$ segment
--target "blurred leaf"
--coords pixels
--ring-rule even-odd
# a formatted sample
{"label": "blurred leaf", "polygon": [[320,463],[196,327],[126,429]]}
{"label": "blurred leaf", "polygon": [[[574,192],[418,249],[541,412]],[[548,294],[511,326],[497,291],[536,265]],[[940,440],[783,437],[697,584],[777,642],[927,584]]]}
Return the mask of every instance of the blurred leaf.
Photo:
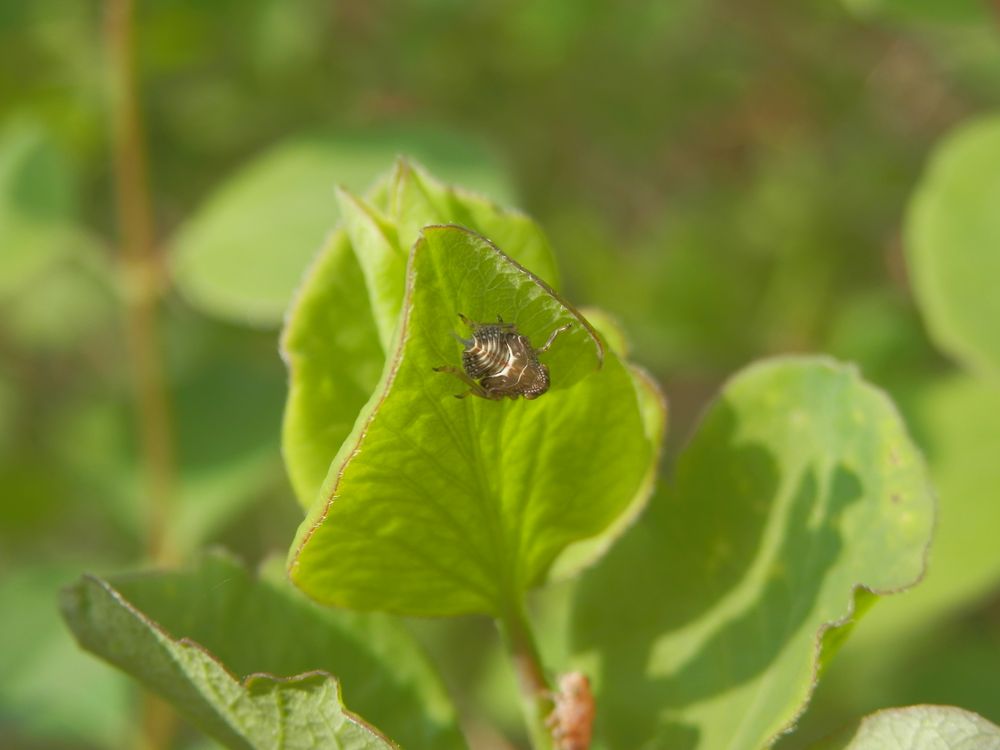
{"label": "blurred leaf", "polygon": [[0,620],[0,675],[0,726],[12,726],[19,732],[40,739],[87,742],[104,747],[119,746],[128,728],[130,696],[126,680],[101,666],[78,650],[60,621],[55,604],[58,588],[78,574],[67,566],[40,565],[5,570],[0,575],[0,610],[5,614]]}
{"label": "blurred leaf", "polygon": [[987,23],[990,19],[987,0],[843,0],[844,5],[851,11],[864,18],[885,18],[893,20],[932,23],[938,22],[972,24]]}
{"label": "blurred leaf", "polygon": [[4,305],[3,326],[7,333],[24,348],[48,353],[69,352],[81,349],[90,337],[113,332],[120,310],[116,280],[111,267],[97,251],[97,246],[86,247],[81,242],[55,257],[45,270],[9,296]]}
{"label": "blurred leaf", "polygon": [[[407,293],[396,349],[381,381],[331,467],[322,492],[292,547],[290,566],[293,581],[317,600],[364,609],[380,609],[411,614],[438,615],[478,612],[497,614],[516,603],[525,589],[540,582],[555,557],[570,543],[599,533],[627,508],[640,487],[656,452],[645,433],[635,390],[628,372],[613,354],[605,355],[590,326],[543,284],[478,235],[459,227],[428,227],[412,251],[407,278]],[[553,389],[536,401],[496,401],[452,398],[467,386],[433,367],[459,364],[460,345],[453,339],[459,311],[480,322],[502,315],[538,346],[559,325],[573,324],[543,358],[552,371]]]}
{"label": "blurred leaf", "polygon": [[971,712],[950,706],[910,706],[912,707],[882,710],[863,719],[856,731],[849,736],[816,745],[814,750],[1000,750],[1000,728]]}
{"label": "blurred leaf", "polygon": [[[341,199],[350,206],[345,230],[336,230],[313,265],[293,305],[283,336],[282,348],[290,370],[290,390],[283,431],[284,458],[299,501],[306,509],[312,506],[333,459],[378,382],[402,302],[405,259],[424,225],[458,223],[487,236],[511,257],[551,283],[558,279],[550,246],[540,228],[520,212],[503,209],[474,194],[442,184],[420,168],[401,160],[387,179],[379,182],[370,192],[366,202],[345,195]],[[393,272],[401,274],[397,282],[390,277]]]}
{"label": "blurred leaf", "polygon": [[882,288],[867,292],[854,294],[842,300],[828,323],[829,327],[823,347],[824,351],[840,359],[857,363],[867,378],[882,384],[891,383],[894,395],[899,399],[902,390],[912,385],[920,387],[932,376],[925,365],[936,356],[923,330],[922,324],[912,304],[901,291]]}
{"label": "blurred leaf", "polygon": [[268,368],[252,363],[220,357],[219,361],[205,363],[175,390],[174,398],[177,432],[176,438],[180,480],[178,504],[170,520],[170,536],[185,556],[194,552],[246,506],[281,484],[279,432],[285,384],[278,367]]}
{"label": "blurred leaf", "polygon": [[6,455],[15,436],[15,428],[18,416],[19,406],[17,387],[7,373],[0,369],[0,455]]}
{"label": "blurred leaf", "polygon": [[37,276],[40,271],[67,252],[73,243],[74,233],[72,226],[77,209],[75,189],[69,165],[42,126],[34,120],[22,118],[10,121],[0,133],[0,263],[0,297],[9,294]]}
{"label": "blurred leaf", "polygon": [[996,208],[1000,203],[1000,116],[977,120],[960,128],[939,146],[910,206],[906,229],[907,251],[915,288],[929,331],[940,347],[974,369],[1000,373],[1000,296],[996,292],[1000,277],[1000,215]]}
{"label": "blurred leaf", "polygon": [[273,747],[280,737],[281,747],[344,746],[354,748],[391,748],[396,746],[343,707],[340,694],[407,748],[463,748],[451,709],[436,678],[403,629],[388,619],[317,608],[288,586],[280,566],[273,566],[258,581],[226,556],[211,555],[193,572],[122,576],[106,581],[88,576],[63,591],[63,613],[82,646],[114,664],[170,700],[186,717],[229,747]]}
{"label": "blurred leaf", "polygon": [[294,138],[271,149],[228,178],[181,229],[174,242],[173,271],[176,282],[189,301],[204,312],[238,322],[270,327],[279,324],[299,281],[339,217],[334,189],[340,184],[357,193],[369,186],[400,152],[409,152],[449,176],[507,196],[497,167],[487,152],[469,140],[416,124],[410,128],[372,128],[359,133]]}
{"label": "blurred leaf", "polygon": [[858,587],[885,594],[911,585],[921,574],[932,525],[932,497],[922,461],[891,402],[849,368],[821,358],[786,358],[760,363],[735,376],[705,416],[696,435],[678,461],[675,483],[651,504],[649,512],[581,582],[574,612],[574,639],[578,653],[590,660],[600,702],[599,731],[606,747],[755,749],[767,745],[794,721],[813,692],[820,638],[827,629],[849,619]]}
{"label": "blurred leaf", "polygon": [[[250,504],[283,485],[278,437],[285,386],[279,366],[268,367],[239,357],[226,347],[225,337],[215,337],[216,352],[203,357],[172,386],[170,396],[174,420],[177,479],[175,500],[169,520],[169,535],[178,554],[184,559],[211,539]],[[135,415],[120,393],[94,394],[60,413],[54,431],[56,457],[70,472],[74,483],[93,511],[104,507],[136,540],[144,535],[143,481],[136,435]]]}

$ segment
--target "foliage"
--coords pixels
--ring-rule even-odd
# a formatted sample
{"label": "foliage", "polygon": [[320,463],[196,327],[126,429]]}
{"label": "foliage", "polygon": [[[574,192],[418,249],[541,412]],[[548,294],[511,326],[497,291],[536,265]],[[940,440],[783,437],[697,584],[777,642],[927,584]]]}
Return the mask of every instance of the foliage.
{"label": "foliage", "polygon": [[376,617],[324,610],[310,604],[287,585],[279,567],[272,566],[258,581],[226,557],[210,556],[194,572],[145,574],[102,580],[87,576],[62,593],[62,609],[81,644],[166,696],[184,714],[228,747],[311,747],[390,748],[394,745],[342,707],[340,686],[369,717],[384,719],[384,724],[407,748],[463,747],[449,706],[428,665],[398,624]]}
{"label": "foliage", "polygon": [[[258,747],[549,747],[544,721],[559,673],[584,671],[598,699],[593,748],[888,747],[886,736],[939,747],[992,746],[1000,718],[996,469],[998,403],[997,202],[1000,39],[994,6],[974,0],[846,0],[834,4],[647,3],[514,3],[136,2],[134,71],[147,148],[124,158],[148,162],[156,247],[147,268],[127,260],[115,194],[124,134],[112,55],[113,5],[41,0],[0,9],[0,611],[0,746],[60,749]],[[537,348],[563,323],[572,324],[543,355],[553,387],[537,401],[452,398],[468,386],[435,366],[461,366],[462,315],[515,323]],[[155,373],[136,366],[135,330],[162,356]],[[141,417],[151,381],[163,381],[160,424]],[[163,715],[135,686],[166,695],[185,719]],[[217,543],[262,566],[258,575],[228,555],[200,551]],[[150,434],[159,434],[163,473],[150,458]]]}
{"label": "foliage", "polygon": [[950,748],[973,747],[982,750],[993,750],[1000,747],[1000,728],[973,713],[952,707],[928,706],[917,706],[909,708],[884,710],[864,719],[854,735],[822,744],[828,750],[931,750],[942,747]]}

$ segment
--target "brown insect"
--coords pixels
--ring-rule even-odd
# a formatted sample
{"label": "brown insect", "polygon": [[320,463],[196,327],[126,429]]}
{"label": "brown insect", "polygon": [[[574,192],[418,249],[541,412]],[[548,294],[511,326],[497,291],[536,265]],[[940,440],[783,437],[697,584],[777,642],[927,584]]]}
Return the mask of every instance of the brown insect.
{"label": "brown insect", "polygon": [[515,401],[520,395],[529,400],[536,399],[550,388],[550,380],[548,367],[538,361],[538,355],[547,351],[560,333],[570,328],[572,324],[563,325],[552,332],[543,346],[537,349],[533,348],[528,338],[519,332],[515,324],[506,322],[498,315],[496,323],[475,323],[459,312],[459,318],[471,329],[471,338],[465,339],[455,336],[465,347],[462,353],[462,369],[448,365],[436,367],[435,371],[453,374],[469,386],[468,390],[455,396],[461,398],[472,395],[491,400],[500,400],[506,396]]}
{"label": "brown insect", "polygon": [[547,718],[546,723],[558,750],[588,750],[591,743],[592,729],[596,707],[588,678],[582,672],[571,672],[562,675],[559,680],[559,690],[553,694],[554,708]]}

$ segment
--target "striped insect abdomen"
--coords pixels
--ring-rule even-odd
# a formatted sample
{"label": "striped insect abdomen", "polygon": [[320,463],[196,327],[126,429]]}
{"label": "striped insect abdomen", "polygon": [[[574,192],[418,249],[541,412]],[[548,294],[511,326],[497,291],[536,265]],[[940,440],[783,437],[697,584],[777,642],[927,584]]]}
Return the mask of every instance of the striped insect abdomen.
{"label": "striped insect abdomen", "polygon": [[462,353],[462,371],[447,365],[432,368],[437,372],[449,372],[470,386],[465,393],[455,394],[458,399],[471,395],[491,400],[524,398],[531,401],[548,391],[550,384],[548,367],[539,362],[538,355],[547,351],[558,335],[572,326],[568,323],[554,330],[541,348],[534,348],[529,339],[518,331],[515,324],[503,322],[499,315],[496,324],[475,323],[459,312],[459,318],[472,330],[471,338],[454,337],[465,346]]}
{"label": "striped insect abdomen", "polygon": [[509,324],[479,326],[475,329],[471,340],[462,355],[463,368],[470,377],[480,382],[487,392],[496,397],[507,396],[513,398],[522,395],[530,399],[536,397],[548,389],[548,375],[546,370],[539,362],[529,340]]}

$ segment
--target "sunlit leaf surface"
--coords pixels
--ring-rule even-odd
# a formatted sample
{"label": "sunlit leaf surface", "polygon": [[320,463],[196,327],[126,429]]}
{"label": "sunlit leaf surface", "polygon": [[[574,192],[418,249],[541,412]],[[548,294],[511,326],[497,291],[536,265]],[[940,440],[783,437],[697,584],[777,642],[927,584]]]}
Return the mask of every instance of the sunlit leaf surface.
{"label": "sunlit leaf surface", "polygon": [[197,213],[182,226],[173,247],[173,276],[188,300],[203,311],[237,322],[276,328],[301,278],[339,217],[335,190],[339,185],[358,192],[368,188],[402,151],[425,159],[449,177],[486,189],[501,199],[510,193],[490,154],[469,139],[416,126],[406,129],[370,129],[364,132],[297,137],[279,144],[228,178],[209,196]]}
{"label": "sunlit leaf surface", "polygon": [[1000,750],[1000,728],[972,712],[949,706],[914,706],[910,707],[883,710],[865,718],[857,729],[846,736],[815,746],[817,750]]}
{"label": "sunlit leaf surface", "polygon": [[746,369],[726,386],[678,463],[675,482],[655,499],[644,517],[583,580],[574,615],[575,648],[598,682],[599,732],[605,747],[752,750],[765,745],[793,722],[810,695],[816,674],[819,640],[825,629],[851,616],[858,586],[877,592],[892,592],[912,584],[922,573],[932,522],[932,500],[924,465],[889,399],[860,379],[854,370],[825,359],[777,359]]}
{"label": "sunlit leaf surface", "polygon": [[[302,527],[291,554],[292,579],[311,596],[323,602],[416,614],[497,613],[516,602],[525,589],[541,581],[555,557],[570,543],[598,534],[628,507],[643,483],[655,451],[643,424],[636,388],[626,367],[602,345],[590,325],[543,284],[476,233],[457,227],[428,227],[411,255],[397,347],[382,379],[332,465],[318,502]],[[537,400],[493,401],[472,397],[455,399],[468,386],[435,366],[460,366],[459,311],[476,321],[512,321],[537,347],[560,325],[572,325],[542,358],[551,371],[552,389]]]}

